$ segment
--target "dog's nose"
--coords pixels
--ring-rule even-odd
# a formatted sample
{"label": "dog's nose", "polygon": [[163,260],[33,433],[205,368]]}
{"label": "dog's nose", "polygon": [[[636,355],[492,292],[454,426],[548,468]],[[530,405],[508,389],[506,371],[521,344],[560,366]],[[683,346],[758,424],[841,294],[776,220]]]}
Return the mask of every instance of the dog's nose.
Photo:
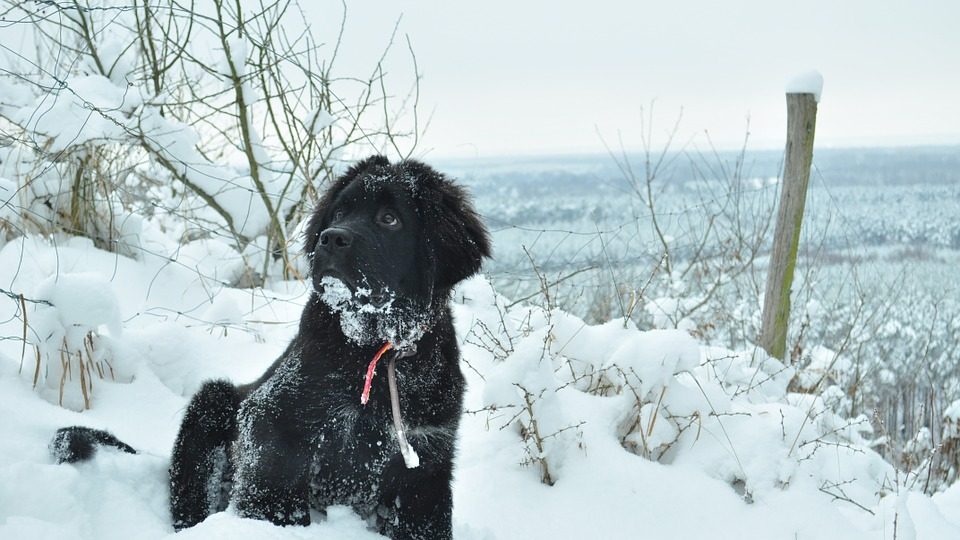
{"label": "dog's nose", "polygon": [[330,249],[348,248],[353,242],[353,233],[345,229],[341,228],[331,227],[321,232],[319,240],[321,245],[328,247]]}

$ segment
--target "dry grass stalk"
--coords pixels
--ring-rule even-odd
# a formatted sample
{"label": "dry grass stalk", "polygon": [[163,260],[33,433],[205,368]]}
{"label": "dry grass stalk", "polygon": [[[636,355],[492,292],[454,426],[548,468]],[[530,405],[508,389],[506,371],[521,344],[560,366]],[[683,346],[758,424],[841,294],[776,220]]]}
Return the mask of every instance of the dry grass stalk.
{"label": "dry grass stalk", "polygon": [[[85,410],[90,408],[90,400],[87,385],[87,378],[85,374],[86,370],[84,364],[84,360],[81,351],[77,351],[77,355],[79,371],[79,381],[84,403],[84,408]],[[71,356],[68,351],[67,356],[69,361]],[[92,384],[90,389],[92,392]]]}
{"label": "dry grass stalk", "polygon": [[[91,409],[92,403],[94,372],[102,380],[106,379],[105,374],[109,372],[111,380],[115,380],[113,367],[107,359],[95,361],[95,350],[94,333],[90,332],[83,338],[83,348],[75,352],[78,368],[78,380],[83,400],[83,410]],[[59,386],[58,405],[63,406],[67,381],[73,381],[73,363],[74,355],[69,348],[65,337],[61,343],[60,353],[61,371]],[[39,347],[34,346],[36,361],[36,365],[33,384],[35,388],[39,381],[41,362],[41,353]],[[103,365],[105,362],[107,366],[105,370]]]}
{"label": "dry grass stalk", "polygon": [[37,388],[36,387],[39,380],[41,364],[41,356],[40,351],[38,347],[34,346],[35,356],[36,361],[35,364],[35,371],[33,379],[33,388]]}
{"label": "dry grass stalk", "polygon": [[18,373],[22,370],[27,341],[27,334],[28,326],[26,304],[23,294],[19,295],[21,311],[23,315],[22,340],[22,345],[20,365]]}
{"label": "dry grass stalk", "polygon": [[69,359],[65,357],[65,348],[61,350],[61,374],[59,386],[59,399],[58,404],[63,407],[63,402],[65,383],[67,376],[69,372]]}

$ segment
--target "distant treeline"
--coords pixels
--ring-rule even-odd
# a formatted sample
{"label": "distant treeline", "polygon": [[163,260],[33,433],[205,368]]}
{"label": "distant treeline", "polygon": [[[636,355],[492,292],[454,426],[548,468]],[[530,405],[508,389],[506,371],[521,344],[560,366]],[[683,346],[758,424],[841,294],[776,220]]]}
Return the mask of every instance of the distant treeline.
{"label": "distant treeline", "polygon": [[[556,195],[559,190],[569,194],[625,191],[630,189],[622,173],[608,155],[564,156],[532,158],[506,158],[485,160],[481,163],[453,161],[445,168],[469,183],[477,193],[496,192],[500,195],[509,195],[509,188],[517,188],[519,196]],[[960,184],[960,146],[938,146],[933,147],[817,149],[814,155],[813,186],[822,181],[830,185],[856,185],[873,186],[923,184]],[[697,154],[688,151],[683,155],[667,156],[671,166],[660,175],[668,184],[675,180],[674,189],[681,189],[689,182],[721,174],[715,170],[700,166],[703,161]],[[782,152],[771,150],[748,151],[744,156],[743,179],[780,177],[782,166]],[[643,155],[629,155],[635,174],[643,175]],[[736,162],[740,152],[719,152],[719,160],[732,165]],[[709,161],[713,165],[717,161],[710,156]]]}

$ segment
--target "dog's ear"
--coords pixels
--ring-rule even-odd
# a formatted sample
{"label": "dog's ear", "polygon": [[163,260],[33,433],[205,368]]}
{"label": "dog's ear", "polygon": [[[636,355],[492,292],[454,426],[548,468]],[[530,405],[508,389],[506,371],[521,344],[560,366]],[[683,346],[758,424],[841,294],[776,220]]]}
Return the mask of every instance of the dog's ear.
{"label": "dog's ear", "polygon": [[429,229],[424,233],[433,241],[430,247],[436,268],[435,286],[439,290],[449,290],[461,281],[477,273],[480,269],[483,259],[491,255],[491,247],[488,232],[473,207],[465,190],[431,168],[421,163],[412,161],[403,163],[405,172],[418,178],[421,185],[429,185],[430,188],[420,193],[429,214],[425,224]]}
{"label": "dog's ear", "polygon": [[351,167],[342,175],[333,182],[321,198],[315,208],[305,231],[304,250],[305,255],[311,260],[324,224],[327,220],[327,214],[339,193],[356,178],[369,170],[382,167],[389,167],[389,160],[381,155],[375,155],[364,159]]}

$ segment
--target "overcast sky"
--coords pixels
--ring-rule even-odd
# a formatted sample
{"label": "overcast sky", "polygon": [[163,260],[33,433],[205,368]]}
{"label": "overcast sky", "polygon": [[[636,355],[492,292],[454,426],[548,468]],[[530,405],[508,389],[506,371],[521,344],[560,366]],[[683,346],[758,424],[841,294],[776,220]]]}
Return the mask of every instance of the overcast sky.
{"label": "overcast sky", "polygon": [[[832,0],[795,1],[755,0],[650,2],[603,0],[577,1],[505,1],[404,0],[400,1],[350,3],[341,67],[369,66],[401,13],[400,30],[411,38],[422,75],[420,116],[432,118],[420,148],[432,157],[604,152],[598,132],[615,142],[620,131],[626,147],[640,147],[640,111],[654,101],[654,133],[665,133],[683,108],[681,140],[693,137],[702,145],[705,129],[719,147],[737,147],[742,141],[749,116],[752,148],[781,148],[785,130],[784,87],[793,74],[817,68],[825,79],[816,138],[820,146],[960,144],[960,0]],[[324,4],[309,15],[318,24],[338,18]],[[400,73],[406,68],[402,46],[391,59],[393,72]]]}

